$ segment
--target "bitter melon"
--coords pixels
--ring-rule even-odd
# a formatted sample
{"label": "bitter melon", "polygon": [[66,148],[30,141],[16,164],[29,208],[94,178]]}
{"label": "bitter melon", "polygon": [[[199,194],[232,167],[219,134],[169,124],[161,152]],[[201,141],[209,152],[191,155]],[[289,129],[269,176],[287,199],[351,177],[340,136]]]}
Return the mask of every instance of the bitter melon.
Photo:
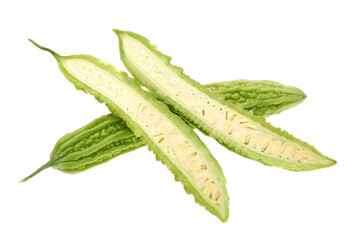
{"label": "bitter melon", "polygon": [[50,160],[29,176],[19,182],[24,182],[31,178],[46,168],[52,167],[63,172],[72,174],[85,171],[93,167],[106,162],[120,155],[137,149],[145,145],[140,138],[135,136],[133,132],[127,127],[124,120],[112,114],[108,114],[100,117],[75,131],[67,134],[58,140],[50,156]]}
{"label": "bitter melon", "polygon": [[266,80],[253,81],[247,80],[234,80],[208,84],[203,86],[210,91],[208,92],[221,94],[225,99],[226,101],[230,101],[235,104],[240,105],[246,110],[251,112],[255,115],[265,117],[276,114],[302,103],[306,97],[303,91],[295,87],[289,86],[285,86],[277,82]]}
{"label": "bitter melon", "polygon": [[120,54],[122,62],[131,74],[144,86],[161,100],[203,132],[213,137],[220,143],[229,149],[245,157],[261,162],[266,165],[270,165],[296,171],[312,170],[332,166],[337,162],[323,155],[313,147],[266,122],[264,118],[258,117],[246,111],[242,108],[232,103],[227,102],[221,95],[211,93],[204,87],[184,74],[181,68],[174,66],[170,63],[171,58],[161,53],[145,38],[137,34],[113,29],[119,39]]}
{"label": "bitter melon", "polygon": [[[40,172],[45,169],[51,167],[66,173],[77,173],[85,171],[93,167],[106,162],[120,155],[137,149],[145,145],[140,139],[135,136],[122,119],[112,114],[108,114],[97,119],[75,131],[67,134],[58,140],[48,162],[20,182],[26,181]],[[226,100],[231,101],[244,107],[245,110],[251,111],[256,115],[271,115],[285,110],[302,102],[306,95],[300,89],[293,87],[285,86],[279,83],[265,80],[261,81],[253,81],[241,79],[240,80],[228,81],[204,85],[209,91],[224,95]]]}
{"label": "bitter melon", "polygon": [[229,213],[228,208],[228,197],[225,185],[225,178],[220,166],[204,144],[191,128],[178,117],[170,111],[168,107],[158,100],[151,94],[141,89],[139,84],[125,73],[118,70],[112,65],[90,55],[81,55],[61,56],[49,49],[41,46],[32,41],[40,49],[50,52],[56,59],[60,69],[65,77],[74,84],[76,88],[94,96],[100,102],[104,102],[111,112],[122,118],[130,129],[148,145],[149,149],[155,153],[157,159],[164,163],[175,176],[175,180],[182,182],[187,193],[194,195],[196,202],[203,206],[222,221],[227,221]]}

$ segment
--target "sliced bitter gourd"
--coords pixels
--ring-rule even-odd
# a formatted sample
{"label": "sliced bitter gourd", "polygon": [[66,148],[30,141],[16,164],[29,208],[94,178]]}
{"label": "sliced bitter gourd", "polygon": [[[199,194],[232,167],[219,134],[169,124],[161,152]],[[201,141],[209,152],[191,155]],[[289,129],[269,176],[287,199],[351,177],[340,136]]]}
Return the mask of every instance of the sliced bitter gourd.
{"label": "sliced bitter gourd", "polygon": [[[67,134],[58,140],[48,162],[22,181],[27,180],[46,168],[51,167],[67,173],[77,173],[82,172],[92,167],[106,162],[122,154],[136,149],[145,145],[140,139],[135,136],[122,119],[112,114],[108,114],[97,119],[75,131]],[[243,106],[245,110],[251,111],[256,115],[264,116],[281,112],[302,102],[306,96],[300,89],[275,82],[266,80],[258,81],[241,79],[239,80],[221,82],[204,85],[209,91],[223,95],[227,101],[231,101],[235,104]]]}
{"label": "sliced bitter gourd", "polygon": [[148,145],[155,154],[157,159],[161,161],[173,172],[176,180],[182,182],[187,193],[193,194],[196,201],[224,222],[228,219],[228,199],[224,176],[220,166],[204,144],[191,128],[187,125],[177,116],[170,111],[167,106],[162,103],[149,93],[141,89],[139,84],[125,73],[118,70],[112,65],[92,56],[84,55],[61,56],[49,49],[40,46],[33,42],[38,47],[43,50],[48,51],[55,57],[63,74],[76,88],[92,95],[100,102],[104,102],[113,113],[124,119],[128,127]]}
{"label": "sliced bitter gourd", "polygon": [[[49,161],[33,173],[20,182],[26,181],[45,169],[51,167],[66,173],[79,173],[106,162],[120,155],[137,149],[145,145],[140,138],[135,136],[122,119],[113,114],[109,114],[100,117],[94,120],[90,123],[73,132],[67,134],[58,140],[51,154]],[[298,88],[286,86],[276,82],[264,80],[260,81],[253,81],[241,79],[237,80],[215,83],[204,85],[209,91],[224,95],[226,99],[242,106],[249,107],[245,110],[251,111],[256,115],[275,114],[300,103],[305,98],[305,94]]]}
{"label": "sliced bitter gourd", "polygon": [[214,138],[229,149],[251,159],[259,161],[267,165],[277,166],[289,170],[300,171],[317,169],[331,166],[337,163],[332,159],[324,156],[313,147],[306,143],[295,138],[286,132],[276,128],[265,122],[264,118],[257,117],[240,107],[225,101],[221,95],[212,94],[197,82],[186,76],[181,68],[173,66],[170,62],[171,58],[162,54],[145,38],[134,33],[114,30],[119,38],[121,60],[132,75],[143,85],[182,116],[197,126],[200,130]]}

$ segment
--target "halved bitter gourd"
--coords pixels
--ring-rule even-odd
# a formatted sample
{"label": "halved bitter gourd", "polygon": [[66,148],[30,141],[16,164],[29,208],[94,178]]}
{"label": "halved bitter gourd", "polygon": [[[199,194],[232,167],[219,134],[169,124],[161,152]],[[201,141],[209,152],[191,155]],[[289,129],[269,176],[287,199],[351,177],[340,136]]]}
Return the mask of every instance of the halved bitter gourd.
{"label": "halved bitter gourd", "polygon": [[155,154],[157,159],[164,163],[175,176],[175,180],[182,182],[187,193],[193,194],[196,201],[224,222],[228,219],[228,199],[224,176],[220,166],[204,144],[191,128],[152,95],[141,89],[139,84],[125,73],[118,70],[112,65],[90,55],[83,55],[61,56],[49,49],[40,46],[32,41],[40,49],[50,52],[56,59],[63,74],[76,88],[92,95],[99,101],[105,103],[111,112],[124,119],[128,127],[148,145]]}
{"label": "halved bitter gourd", "polygon": [[153,93],[161,100],[167,104],[175,111],[192,123],[205,133],[213,137],[229,149],[248,158],[259,161],[267,165],[277,166],[289,170],[300,171],[317,169],[331,166],[337,163],[332,159],[324,156],[312,146],[269,124],[263,118],[257,117],[240,107],[225,101],[221,95],[212,94],[201,85],[184,74],[181,68],[173,66],[170,62],[171,58],[160,53],[147,39],[135,33],[122,31],[114,29],[119,39],[121,60],[129,71],[139,82]]}
{"label": "halved bitter gourd", "polygon": [[[140,138],[135,136],[131,130],[126,126],[125,121],[113,114],[109,114],[100,117],[75,131],[67,134],[58,140],[50,156],[50,160],[34,172],[19,182],[26,181],[45,169],[51,167],[66,173],[79,173],[87,170],[95,166],[105,163],[114,158],[125,153],[135,150],[145,145]],[[300,89],[275,82],[266,80],[259,81],[240,79],[241,80],[227,81],[203,85],[211,92],[219,93],[224,96],[226,100],[244,106],[245,110],[251,111],[256,115],[268,115],[278,113],[303,101],[305,95]]]}

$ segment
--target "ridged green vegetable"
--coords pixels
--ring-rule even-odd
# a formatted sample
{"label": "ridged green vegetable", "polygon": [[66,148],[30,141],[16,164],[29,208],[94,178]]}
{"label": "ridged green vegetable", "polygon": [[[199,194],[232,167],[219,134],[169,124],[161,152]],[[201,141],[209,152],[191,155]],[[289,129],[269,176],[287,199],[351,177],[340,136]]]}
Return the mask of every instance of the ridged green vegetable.
{"label": "ridged green vegetable", "polygon": [[296,171],[312,170],[332,166],[337,162],[323,155],[312,146],[267,123],[264,118],[258,117],[246,111],[242,108],[225,100],[221,95],[211,93],[204,87],[184,74],[181,68],[174,66],[170,63],[171,58],[159,52],[146,38],[134,33],[114,30],[119,39],[120,53],[121,59],[127,69],[139,82],[176,112],[193,124],[204,133],[215,138],[220,143],[229,149],[245,157],[261,162],[266,165],[270,165]]}
{"label": "ridged green vegetable", "polygon": [[33,173],[20,181],[22,182],[26,181],[45,169],[51,167],[67,173],[78,173],[108,161],[122,154],[139,148],[145,145],[140,138],[135,136],[133,132],[127,127],[124,120],[112,114],[108,114],[101,117],[80,128],[73,132],[67,134],[59,139],[51,153],[49,161]]}
{"label": "ridged green vegetable", "polygon": [[[145,145],[140,139],[135,136],[122,119],[112,114],[108,114],[97,119],[75,131],[67,134],[58,140],[48,162],[33,173],[22,180],[22,182],[29,179],[45,169],[51,167],[66,173],[77,173],[85,171],[93,167],[106,162],[124,153],[135,150]],[[242,106],[249,111],[253,111],[255,115],[273,114],[278,113],[303,101],[305,95],[300,89],[293,87],[285,86],[279,83],[265,80],[261,81],[253,81],[241,79],[240,80],[228,81],[204,85],[209,91],[224,95],[226,99]]]}
{"label": "ridged green vegetable", "polygon": [[157,159],[164,163],[175,176],[175,180],[182,182],[187,193],[194,195],[196,202],[203,206],[222,221],[227,221],[229,213],[228,206],[229,201],[225,184],[225,178],[220,166],[204,144],[191,128],[176,115],[171,112],[169,108],[149,93],[141,89],[139,84],[125,73],[118,70],[112,65],[89,55],[83,55],[61,56],[49,49],[40,46],[32,41],[40,49],[50,52],[56,59],[63,74],[76,88],[92,95],[99,101],[105,103],[111,112],[122,118],[137,137],[141,137],[142,141],[148,145],[149,149],[155,153]]}
{"label": "ridged green vegetable", "polygon": [[226,100],[232,102],[233,104],[240,105],[246,110],[251,112],[255,115],[264,117],[276,114],[302,103],[306,97],[303,91],[295,87],[284,85],[273,81],[265,80],[254,81],[244,80],[235,80],[233,81],[228,81],[203,85],[209,92],[221,94]]}

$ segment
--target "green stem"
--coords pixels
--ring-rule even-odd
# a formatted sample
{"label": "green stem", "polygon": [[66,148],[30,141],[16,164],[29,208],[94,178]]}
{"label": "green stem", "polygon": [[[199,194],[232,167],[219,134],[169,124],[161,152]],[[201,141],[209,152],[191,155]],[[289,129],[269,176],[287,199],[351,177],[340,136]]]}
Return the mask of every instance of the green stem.
{"label": "green stem", "polygon": [[21,183],[22,183],[28,180],[36,175],[45,169],[49,168],[49,167],[53,166],[53,162],[55,162],[51,160],[49,161],[43,165],[38,169],[28,176],[18,182]]}
{"label": "green stem", "polygon": [[34,41],[32,39],[28,39],[30,42],[34,44],[34,45],[42,50],[49,52],[50,52],[57,60],[59,56],[60,57],[61,56],[52,50],[48,48],[42,46],[38,44]]}

